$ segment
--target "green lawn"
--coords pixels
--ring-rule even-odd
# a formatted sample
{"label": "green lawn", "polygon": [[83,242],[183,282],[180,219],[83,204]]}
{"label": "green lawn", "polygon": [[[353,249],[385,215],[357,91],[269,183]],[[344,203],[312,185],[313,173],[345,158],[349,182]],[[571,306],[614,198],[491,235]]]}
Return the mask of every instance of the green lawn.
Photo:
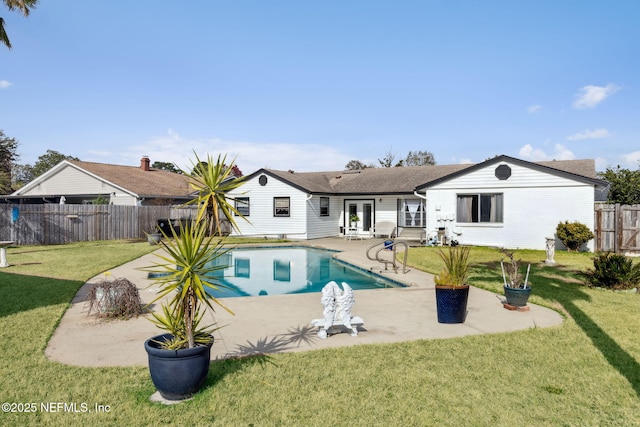
{"label": "green lawn", "polygon": [[[14,409],[35,408],[35,412],[1,413],[0,425],[176,425],[269,426],[276,425],[315,426],[514,425],[623,426],[640,425],[640,295],[581,287],[574,271],[591,266],[590,254],[556,253],[557,266],[548,268],[539,262],[545,259],[544,251],[516,251],[516,257],[532,263],[530,280],[534,287],[531,301],[558,309],[568,318],[561,326],[502,334],[380,345],[366,345],[294,354],[281,354],[212,363],[205,389],[191,401],[168,407],[147,401],[154,390],[146,368],[76,368],[49,361],[43,356],[46,344],[73,295],[86,279],[153,250],[146,242],[93,242],[60,246],[9,248],[9,261],[16,265],[0,270],[0,320],[2,360],[0,367],[0,401],[16,403]],[[474,247],[471,260],[475,263],[471,284],[499,292],[501,285],[498,250]],[[433,248],[411,248],[410,263],[433,273],[440,268]],[[95,404],[108,405],[108,411],[94,412]]]}

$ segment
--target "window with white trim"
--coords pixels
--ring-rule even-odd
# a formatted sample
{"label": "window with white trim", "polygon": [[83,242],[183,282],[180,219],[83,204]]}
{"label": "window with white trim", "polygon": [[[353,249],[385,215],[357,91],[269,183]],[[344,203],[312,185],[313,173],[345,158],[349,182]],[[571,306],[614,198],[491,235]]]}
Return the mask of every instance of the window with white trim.
{"label": "window with white trim", "polygon": [[274,217],[290,217],[290,197],[274,197],[273,202],[274,200]]}
{"label": "window with white trim", "polygon": [[[235,208],[242,216],[247,217],[250,215],[250,205],[249,201],[250,201],[249,197],[236,197],[235,200]],[[235,214],[236,217],[239,214]]]}
{"label": "window with white trim", "polygon": [[457,197],[457,223],[503,223],[503,193],[492,193],[490,194],[459,194]]}
{"label": "window with white trim", "polygon": [[330,204],[329,200],[330,201],[329,197],[321,197],[319,198],[320,210],[320,216],[329,216],[330,214],[330,209],[329,211]]}

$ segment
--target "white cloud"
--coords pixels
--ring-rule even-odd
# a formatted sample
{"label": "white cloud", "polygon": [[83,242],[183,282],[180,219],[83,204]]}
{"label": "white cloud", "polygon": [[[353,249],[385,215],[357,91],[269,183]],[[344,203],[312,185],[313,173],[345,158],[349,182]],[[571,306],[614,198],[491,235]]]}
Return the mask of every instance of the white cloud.
{"label": "white cloud", "polygon": [[533,161],[565,160],[571,160],[575,159],[575,155],[569,150],[561,144],[557,144],[554,146],[554,150],[552,154],[548,154],[543,150],[539,148],[535,148],[529,144],[527,144],[521,148],[519,152],[520,157],[526,160]]}
{"label": "white cloud", "polygon": [[609,130],[603,128],[592,130],[588,129],[566,137],[566,139],[572,141],[576,141],[588,139],[598,139],[605,138],[610,136]]}
{"label": "white cloud", "polygon": [[459,162],[457,163],[462,164],[472,164],[474,163],[471,159],[467,158],[461,158]]}
{"label": "white cloud", "polygon": [[540,105],[532,105],[528,107],[527,110],[529,114],[533,114],[537,113],[542,110],[543,107]]}
{"label": "white cloud", "polygon": [[636,151],[634,152],[628,153],[621,156],[621,160],[624,165],[623,167],[626,167],[632,170],[636,170],[636,169],[640,168],[640,151]]}
{"label": "white cloud", "polygon": [[640,151],[635,151],[617,156],[617,160],[613,160],[610,158],[606,159],[606,158],[599,157],[595,159],[597,171],[603,171],[607,168],[612,167],[614,168],[618,166],[632,170],[636,170],[640,169]]}
{"label": "white cloud", "polygon": [[596,171],[603,171],[607,169],[608,163],[606,159],[601,157],[596,157],[595,160]]}
{"label": "white cloud", "polygon": [[236,157],[236,163],[245,175],[264,167],[281,170],[308,171],[342,170],[348,161],[356,157],[341,152],[333,147],[315,144],[269,143],[228,141],[220,139],[193,139],[185,138],[170,128],[165,136],[153,138],[144,144],[129,147],[123,155],[122,164],[137,165],[142,155],[148,155],[152,163],[156,161],[171,162],[184,169],[191,169],[194,158],[194,151],[201,159],[209,154],[217,157],[218,154],[227,155],[229,159]]}
{"label": "white cloud", "polygon": [[6,80],[0,80],[0,89],[4,89],[7,88],[12,85],[12,83]]}
{"label": "white cloud", "polygon": [[546,160],[547,156],[545,152],[540,149],[536,149],[529,144],[524,145],[519,151],[520,157],[526,160]]}
{"label": "white cloud", "polygon": [[554,148],[554,153],[552,156],[554,160],[571,160],[575,159],[575,156],[573,152],[567,149],[567,148],[560,144],[556,144]]}
{"label": "white cloud", "polygon": [[575,95],[575,99],[572,105],[574,109],[581,109],[594,108],[601,102],[614,93],[621,89],[620,87],[612,83],[610,83],[603,87],[602,86],[588,85],[581,88],[579,92]]}

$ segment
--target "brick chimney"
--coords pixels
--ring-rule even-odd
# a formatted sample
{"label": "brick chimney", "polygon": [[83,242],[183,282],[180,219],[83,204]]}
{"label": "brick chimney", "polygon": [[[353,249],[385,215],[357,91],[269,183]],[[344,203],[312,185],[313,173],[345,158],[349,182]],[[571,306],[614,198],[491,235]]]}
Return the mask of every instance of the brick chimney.
{"label": "brick chimney", "polygon": [[143,156],[141,159],[141,163],[140,168],[144,171],[149,171],[150,169],[150,160],[148,156]]}

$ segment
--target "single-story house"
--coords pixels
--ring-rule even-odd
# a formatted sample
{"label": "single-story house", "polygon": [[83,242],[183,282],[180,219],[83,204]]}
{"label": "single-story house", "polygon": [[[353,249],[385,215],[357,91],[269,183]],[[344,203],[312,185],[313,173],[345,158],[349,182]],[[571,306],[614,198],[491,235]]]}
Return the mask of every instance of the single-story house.
{"label": "single-story house", "polygon": [[55,203],[78,204],[92,203],[99,198],[112,205],[164,205],[181,204],[193,198],[193,189],[189,186],[188,178],[183,175],[150,167],[150,159],[146,156],[141,159],[140,166],[128,166],[69,160],[63,161],[10,195],[5,197],[13,202],[32,203]]}
{"label": "single-story house", "polygon": [[[396,227],[395,235],[404,236],[414,230],[430,239],[442,230],[448,237],[464,244],[517,248],[545,249],[547,237],[553,236],[558,223],[564,221],[579,221],[593,230],[595,193],[606,187],[606,182],[597,179],[594,160],[531,162],[502,155],[477,164],[438,165],[413,167],[378,168],[333,172],[299,172],[261,169],[247,176],[245,184],[227,195],[248,221],[237,221],[239,229],[234,234],[246,236],[285,237],[303,240],[346,235],[350,233],[365,237],[373,235],[376,224],[391,223]],[[593,249],[593,240],[587,248]]]}

